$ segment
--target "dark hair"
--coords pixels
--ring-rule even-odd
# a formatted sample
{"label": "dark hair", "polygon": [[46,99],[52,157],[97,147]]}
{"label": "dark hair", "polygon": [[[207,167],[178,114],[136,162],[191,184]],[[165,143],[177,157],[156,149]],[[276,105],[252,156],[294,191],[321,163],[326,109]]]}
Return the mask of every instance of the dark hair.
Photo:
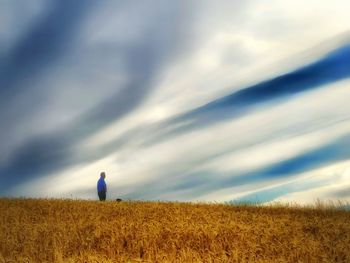
{"label": "dark hair", "polygon": [[101,176],[105,175],[105,172],[101,172],[100,175]]}

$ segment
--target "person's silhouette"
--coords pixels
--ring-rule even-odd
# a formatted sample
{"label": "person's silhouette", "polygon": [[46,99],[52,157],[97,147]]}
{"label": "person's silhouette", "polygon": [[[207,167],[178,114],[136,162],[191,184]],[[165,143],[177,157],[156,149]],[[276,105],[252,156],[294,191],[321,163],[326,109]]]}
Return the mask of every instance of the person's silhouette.
{"label": "person's silhouette", "polygon": [[105,201],[106,199],[107,188],[105,180],[106,174],[105,176],[105,172],[101,172],[100,177],[100,178],[97,183],[97,190],[100,202],[101,201]]}

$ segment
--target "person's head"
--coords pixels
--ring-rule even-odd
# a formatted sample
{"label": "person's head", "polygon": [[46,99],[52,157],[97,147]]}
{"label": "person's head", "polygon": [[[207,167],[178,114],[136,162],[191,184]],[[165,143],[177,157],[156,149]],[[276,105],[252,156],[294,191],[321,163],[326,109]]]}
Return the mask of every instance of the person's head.
{"label": "person's head", "polygon": [[101,172],[100,174],[100,178],[101,177],[104,179],[106,177],[105,172]]}

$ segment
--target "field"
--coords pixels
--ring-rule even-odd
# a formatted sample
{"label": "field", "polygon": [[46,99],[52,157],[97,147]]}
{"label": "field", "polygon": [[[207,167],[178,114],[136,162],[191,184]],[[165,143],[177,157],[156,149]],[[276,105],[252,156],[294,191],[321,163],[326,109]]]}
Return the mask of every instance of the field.
{"label": "field", "polygon": [[0,262],[350,262],[350,213],[339,209],[318,207],[310,208],[287,207],[275,205],[270,207],[254,206],[235,206],[220,204],[202,204],[167,202],[104,202],[75,200],[27,199],[0,199]]}

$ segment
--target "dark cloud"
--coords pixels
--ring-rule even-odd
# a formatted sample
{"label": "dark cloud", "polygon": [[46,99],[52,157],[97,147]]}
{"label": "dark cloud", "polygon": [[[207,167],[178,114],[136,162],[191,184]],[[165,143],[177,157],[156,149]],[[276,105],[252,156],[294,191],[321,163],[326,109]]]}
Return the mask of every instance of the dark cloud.
{"label": "dark cloud", "polygon": [[46,136],[42,135],[28,140],[26,144],[20,146],[7,163],[0,168],[0,192],[3,193],[8,191],[11,186],[21,182],[25,182],[30,179],[42,176],[48,171],[55,171],[67,165],[73,161],[70,157],[72,154],[66,139],[64,136]]}
{"label": "dark cloud", "polygon": [[0,67],[0,104],[2,109],[8,107],[8,104],[21,90],[31,88],[26,85],[27,80],[34,78],[44,70],[66,51],[68,46],[77,29],[82,18],[89,8],[94,5],[94,1],[86,1],[78,0],[73,2],[65,0],[56,0],[54,1],[49,1],[48,11],[18,42],[1,60]]}
{"label": "dark cloud", "polygon": [[[11,147],[29,133],[26,130],[30,124],[28,124],[36,114],[36,110],[44,104],[46,98],[43,90],[38,88],[37,81],[51,69],[55,64],[70,48],[72,42],[73,42],[82,22],[93,6],[97,5],[91,0],[85,1],[79,0],[72,2],[66,0],[60,1],[58,0],[46,1],[44,10],[31,26],[23,34],[5,55],[0,59],[0,122],[2,126],[7,127],[0,130],[0,142],[5,149],[0,154],[0,160],[4,158],[3,156],[9,153]],[[47,85],[46,90],[51,88]]]}
{"label": "dark cloud", "polygon": [[[10,150],[6,147],[7,143],[11,141],[14,134],[18,133],[18,130],[28,115],[33,114],[33,109],[43,98],[41,94],[35,91],[36,87],[31,80],[38,78],[41,74],[46,72],[51,65],[67,50],[84,16],[88,11],[94,5],[93,1],[84,1],[80,0],[72,2],[64,0],[62,1],[47,1],[46,10],[37,21],[1,59],[0,66],[0,121],[3,128],[0,130],[0,142],[4,148],[0,156],[8,154]],[[18,180],[22,177],[27,178],[31,170],[31,162],[35,168],[38,164],[37,161],[41,159],[44,153],[50,155],[49,150],[51,146],[54,147],[60,145],[57,139],[52,140],[44,137],[42,138],[37,137],[28,139],[26,145],[19,146],[16,155],[11,158],[10,162],[24,164],[17,167],[22,173],[13,173],[13,169],[9,169],[9,165],[0,168],[1,190],[7,187],[9,182]],[[24,94],[32,94],[26,97],[25,102],[21,100],[16,100],[18,96]],[[44,151],[39,154],[40,149]],[[15,175],[17,179],[12,179]]]}
{"label": "dark cloud", "polygon": [[[83,114],[68,125],[53,133],[38,135],[30,138],[13,152],[5,165],[0,168],[1,192],[11,192],[10,188],[20,182],[25,182],[30,179],[43,176],[55,171],[63,169],[68,165],[78,162],[102,158],[95,153],[85,154],[85,158],[75,157],[73,153],[78,151],[77,144],[88,136],[101,129],[106,125],[117,120],[137,107],[147,96],[156,82],[161,70],[169,62],[174,60],[179,52],[183,52],[177,40],[185,29],[183,25],[187,20],[187,15],[182,13],[181,3],[170,6],[157,7],[147,28],[140,36],[140,40],[132,44],[118,47],[118,51],[121,55],[124,67],[123,72],[130,78],[124,87],[118,88],[117,92],[95,107]],[[51,60],[51,56],[59,55],[60,40],[65,36],[66,31],[60,28],[59,22],[49,20],[53,25],[41,26],[31,34],[30,39],[35,38],[34,44],[25,39],[26,44],[17,51],[25,54],[23,63],[29,65],[32,59],[35,65]],[[58,35],[53,41],[51,48],[44,48],[42,56],[37,61],[31,52],[40,50],[40,45],[44,45],[46,30],[49,34]],[[64,2],[57,7],[62,11],[54,11],[62,15],[63,10],[71,7]],[[14,65],[21,62],[21,55],[13,56]],[[74,15],[74,7],[64,16]],[[124,143],[120,140],[112,144],[116,146]],[[154,16],[165,22],[161,24]],[[132,8],[127,7],[128,12],[132,12]],[[7,83],[13,83],[8,78]],[[13,66],[8,65],[10,71]]]}

